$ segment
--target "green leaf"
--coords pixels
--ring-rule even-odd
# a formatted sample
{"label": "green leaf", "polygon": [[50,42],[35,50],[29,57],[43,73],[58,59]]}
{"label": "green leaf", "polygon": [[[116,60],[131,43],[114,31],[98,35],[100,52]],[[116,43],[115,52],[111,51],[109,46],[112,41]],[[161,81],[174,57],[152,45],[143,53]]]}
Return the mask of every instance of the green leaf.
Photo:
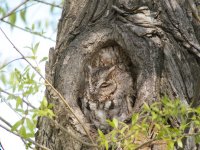
{"label": "green leaf", "polygon": [[105,136],[102,131],[98,129],[98,133],[101,139],[105,140]]}
{"label": "green leaf", "polygon": [[107,139],[104,143],[106,150],[108,150],[109,147]]}
{"label": "green leaf", "polygon": [[48,109],[41,109],[43,110],[39,109],[41,110],[35,110],[34,117],[39,116],[45,116],[51,118],[55,116],[55,115],[52,110]]}
{"label": "green leaf", "polygon": [[108,142],[106,139],[106,138],[102,131],[98,129],[98,133],[101,139],[101,143],[104,147],[105,145],[106,150],[108,150],[109,147]]}
{"label": "green leaf", "polygon": [[19,128],[19,133],[22,137],[26,138],[26,130],[24,126],[21,126],[20,130]]}
{"label": "green leaf", "polygon": [[138,120],[139,116],[139,114],[135,113],[137,114],[133,114],[132,117],[132,125],[136,124]]}
{"label": "green leaf", "polygon": [[40,105],[41,109],[44,109],[48,107],[48,103],[46,98],[44,96],[43,99],[41,102],[41,107]]}
{"label": "green leaf", "polygon": [[34,30],[35,29],[35,25],[33,24],[32,23],[31,29]]}
{"label": "green leaf", "polygon": [[26,30],[30,31],[31,29],[29,27],[25,27]]}
{"label": "green leaf", "polygon": [[200,114],[200,106],[199,106],[194,110],[199,116]]}
{"label": "green leaf", "polygon": [[158,115],[154,112],[151,112],[152,117],[152,121],[153,120],[157,119]]}
{"label": "green leaf", "polygon": [[[55,7],[54,5],[51,6],[50,11],[51,13],[53,12]],[[54,4],[54,3],[53,3]]]}
{"label": "green leaf", "polygon": [[29,59],[36,60],[37,58],[37,56],[28,56],[25,58],[31,58]]}
{"label": "green leaf", "polygon": [[14,72],[13,71],[10,75],[9,83],[12,85],[14,84],[15,78]]}
{"label": "green leaf", "polygon": [[47,20],[45,20],[45,26],[47,29],[49,25],[49,21]]}
{"label": "green leaf", "polygon": [[125,126],[121,128],[120,132],[123,133],[127,130],[128,130],[129,126],[127,125],[125,125]]}
{"label": "green leaf", "polygon": [[32,143],[27,141],[26,146],[26,150],[29,150],[29,148],[32,149],[31,146],[32,148]]}
{"label": "green leaf", "polygon": [[51,109],[55,106],[51,103],[50,103],[47,108],[50,109]]}
{"label": "green leaf", "polygon": [[24,138],[33,138],[35,134],[34,135],[34,131],[33,133],[26,133],[26,137]]}
{"label": "green leaf", "polygon": [[16,108],[20,107],[19,106],[20,104],[22,108],[23,104],[22,106],[23,103],[21,102],[23,102],[21,98],[19,97],[17,97],[16,102]]}
{"label": "green leaf", "polygon": [[112,122],[113,122],[114,126],[114,128],[118,128],[118,121],[115,117]]}
{"label": "green leaf", "polygon": [[9,20],[12,26],[15,25],[16,21],[16,13],[12,13],[9,17]]}
{"label": "green leaf", "polygon": [[52,110],[48,109],[46,110],[47,112],[47,116],[51,118],[55,116],[55,115]]}
{"label": "green leaf", "polygon": [[180,138],[177,140],[178,147],[179,146],[181,148],[183,148],[183,144]]}
{"label": "green leaf", "polygon": [[26,22],[26,16],[25,18],[26,13],[26,9],[20,11],[20,16],[23,21]]}
{"label": "green leaf", "polygon": [[37,43],[36,43],[32,50],[33,54],[35,55],[37,52],[40,42],[39,42]]}
{"label": "green leaf", "polygon": [[27,126],[30,131],[34,131],[35,126],[33,122],[28,118],[26,118],[26,122]]}
{"label": "green leaf", "polygon": [[4,16],[6,15],[6,11],[1,7],[0,8],[0,15],[1,13],[3,17]]}
{"label": "green leaf", "polygon": [[109,120],[106,120],[106,121],[111,127],[115,128],[114,122]]}
{"label": "green leaf", "polygon": [[143,107],[145,111],[150,111],[151,110],[149,106],[146,102],[144,102]]}
{"label": "green leaf", "polygon": [[44,57],[38,62],[40,63],[45,61],[49,58],[48,57]]}
{"label": "green leaf", "polygon": [[18,121],[12,126],[11,131],[16,131],[19,126],[24,124],[23,123],[23,122],[24,121],[20,120]]}
{"label": "green leaf", "polygon": [[6,85],[7,81],[5,76],[6,75],[2,73],[1,76],[1,80],[4,85]]}
{"label": "green leaf", "polygon": [[26,115],[28,115],[29,110],[27,108],[24,113]]}
{"label": "green leaf", "polygon": [[32,73],[31,77],[32,81],[36,75],[35,73]]}
{"label": "green leaf", "polygon": [[173,150],[174,148],[174,142],[172,141],[168,141],[168,148],[169,150]]}
{"label": "green leaf", "polygon": [[114,129],[111,133],[111,141],[113,142],[117,142],[117,138],[116,134],[119,133],[115,130]]}
{"label": "green leaf", "polygon": [[195,141],[196,143],[200,143],[200,135],[196,135],[198,136],[195,136]]}

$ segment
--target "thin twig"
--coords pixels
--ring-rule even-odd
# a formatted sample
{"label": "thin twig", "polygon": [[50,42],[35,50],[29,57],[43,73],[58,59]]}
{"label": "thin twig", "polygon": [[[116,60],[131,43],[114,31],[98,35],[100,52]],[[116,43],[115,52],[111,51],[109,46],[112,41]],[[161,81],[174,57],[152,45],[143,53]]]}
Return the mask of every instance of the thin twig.
{"label": "thin twig", "polygon": [[152,139],[152,140],[146,142],[142,144],[135,148],[135,150],[138,150],[144,147],[145,146],[146,146],[154,142],[155,140],[156,142],[156,139]]}
{"label": "thin twig", "polygon": [[20,115],[19,112],[17,112],[7,100],[6,101],[4,97],[3,99],[2,97],[1,102],[3,102],[15,113],[20,117],[22,117],[21,113]]}
{"label": "thin twig", "polygon": [[23,31],[36,35],[49,40],[55,42],[55,40],[51,39],[53,38],[47,37],[36,32],[35,32],[28,30],[25,29],[16,25],[14,25],[7,21],[3,20],[1,21],[12,26]]}
{"label": "thin twig", "polygon": [[[19,96],[13,94],[6,91],[1,88],[0,87],[0,92],[4,93],[8,95],[13,96],[13,97],[18,98]],[[22,98],[21,98],[24,103],[34,109],[36,109],[36,107],[35,107],[31,104]]]}
{"label": "thin twig", "polygon": [[32,0],[34,1],[48,5],[55,7],[60,8],[62,9],[63,8],[59,5],[54,4],[43,1],[39,0]]}
{"label": "thin twig", "polygon": [[4,123],[11,128],[12,128],[12,125],[10,123],[0,116],[0,120]]}
{"label": "thin twig", "polygon": [[[69,135],[76,140],[83,144],[87,146],[94,147],[98,147],[98,145],[85,142],[77,137],[77,136],[73,134],[68,131],[56,121],[52,119],[50,120],[53,121],[54,124],[58,126],[58,127]],[[11,128],[12,128],[12,125],[0,116],[0,120],[3,122]]]}
{"label": "thin twig", "polygon": [[0,142],[0,148],[1,146],[2,150],[5,150],[2,144],[1,145],[1,140]]}
{"label": "thin twig", "polygon": [[129,138],[136,133],[134,132],[133,132],[128,135],[116,141],[119,142],[120,142]]}
{"label": "thin twig", "polygon": [[[10,123],[0,116],[0,120],[4,123],[11,128],[12,128],[12,125]],[[26,144],[25,140],[21,137],[22,142],[26,145]]]}
{"label": "thin twig", "polygon": [[46,79],[45,78],[26,58],[18,48],[17,50],[17,48],[14,44],[8,37],[4,31],[3,31],[1,27],[0,28],[0,29],[6,38],[13,47],[24,59],[38,74],[45,82],[48,86],[52,87],[51,88],[56,94],[59,98],[59,99],[65,106],[74,116],[83,128],[85,132],[89,138],[92,142],[94,144],[95,144],[93,140],[88,131],[82,122],[79,118],[75,113],[73,109],[70,106],[65,99],[54,87],[50,82]]}
{"label": "thin twig", "polygon": [[0,19],[1,20],[2,20],[7,17],[11,15],[13,13],[20,7],[29,1],[30,0],[26,0],[24,1],[18,5],[8,13]]}
{"label": "thin twig", "polygon": [[[12,125],[10,123],[0,116],[0,120],[4,123],[11,128],[12,128]],[[22,140],[25,145],[26,143],[22,137],[21,140]]]}
{"label": "thin twig", "polygon": [[79,142],[87,146],[92,147],[98,147],[98,145],[94,144],[88,143],[82,140],[77,136],[71,133],[61,125],[55,120],[51,119],[54,123],[54,124],[60,128],[61,130],[65,132],[73,138]]}
{"label": "thin twig", "polygon": [[[29,142],[30,142],[39,147],[45,150],[50,150],[50,149],[42,145],[41,145],[38,143],[29,138],[26,138],[28,139],[24,139]],[[0,123],[0,127],[9,132],[21,138],[24,138],[22,136],[17,133],[13,132],[9,129],[3,125],[1,124]]]}
{"label": "thin twig", "polygon": [[7,66],[13,62],[24,58],[17,58],[13,60],[12,60],[7,63],[2,65],[0,68],[0,70]]}
{"label": "thin twig", "polygon": [[[11,128],[12,128],[12,125],[10,123],[0,116],[0,120],[4,123]],[[26,144],[25,140],[21,137],[22,142],[26,145]]]}
{"label": "thin twig", "polygon": [[39,3],[33,3],[29,5],[24,7],[24,8],[19,9],[14,12],[17,13],[32,6],[37,4]]}
{"label": "thin twig", "polygon": [[92,138],[84,125],[77,115],[76,115],[74,111],[70,106],[65,99],[53,86],[50,82],[43,77],[43,78],[47,84],[47,85],[51,87],[51,88],[56,94],[59,98],[60,101],[64,103],[65,107],[69,109],[70,111],[81,125],[83,128],[85,132],[88,136],[92,142],[94,144],[95,144]]}

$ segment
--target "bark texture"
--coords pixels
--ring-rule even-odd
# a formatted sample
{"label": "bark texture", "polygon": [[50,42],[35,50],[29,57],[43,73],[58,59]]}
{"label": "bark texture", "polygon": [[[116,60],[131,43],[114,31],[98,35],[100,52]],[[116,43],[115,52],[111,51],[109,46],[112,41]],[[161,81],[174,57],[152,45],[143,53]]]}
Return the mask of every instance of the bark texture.
{"label": "bark texture", "polygon": [[[104,49],[112,47],[118,47],[123,54],[120,54],[119,58],[127,59],[119,63],[128,67],[128,73],[131,77],[131,89],[131,114],[135,111],[139,111],[143,102],[150,103],[157,101],[165,94],[172,98],[180,98],[182,102],[188,105],[198,106],[200,103],[200,26],[192,16],[186,1],[182,0],[65,0],[62,15],[58,25],[58,32],[55,50],[51,49],[49,55],[49,61],[46,66],[46,77],[63,96],[73,109],[90,132],[93,138],[97,137],[95,128],[90,125],[90,123],[95,123],[87,114],[83,107],[87,107],[84,99],[84,91],[87,87],[85,68],[91,63],[92,68],[105,66],[107,65],[93,65],[93,59]],[[54,125],[51,121],[45,118],[40,118],[38,122],[38,132],[36,136],[37,142],[46,146],[53,150],[66,150],[95,149],[92,147],[88,147],[77,141]],[[56,120],[70,132],[74,134],[81,139],[89,142],[90,141],[87,137],[82,127],[75,118],[64,106],[59,100],[53,100],[51,93],[48,89],[46,94],[49,102],[55,104],[54,111],[57,116]],[[191,138],[185,142],[185,150],[191,150],[197,148],[193,143]],[[124,110],[124,107],[116,107],[119,105],[114,105],[114,109]],[[151,149],[161,150],[161,148],[152,147]],[[112,67],[117,64],[106,63]],[[121,120],[125,120],[127,116],[125,118],[118,116]],[[103,106],[108,109],[112,107]],[[97,123],[96,127],[101,126]],[[99,109],[101,113],[103,109]],[[125,114],[128,115],[128,113],[121,112]]]}

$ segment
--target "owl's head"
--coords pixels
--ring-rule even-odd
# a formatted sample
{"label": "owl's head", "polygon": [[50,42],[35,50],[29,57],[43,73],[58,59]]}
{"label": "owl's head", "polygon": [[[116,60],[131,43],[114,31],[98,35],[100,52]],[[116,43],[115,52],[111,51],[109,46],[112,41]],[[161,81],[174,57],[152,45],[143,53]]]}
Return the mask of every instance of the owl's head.
{"label": "owl's head", "polygon": [[89,91],[92,96],[93,97],[97,100],[101,102],[105,101],[114,93],[117,88],[117,84],[115,80],[113,80],[112,72],[114,71],[116,66],[107,67],[97,68],[93,68],[90,66],[88,66],[89,72],[89,81],[88,79],[89,85]]}

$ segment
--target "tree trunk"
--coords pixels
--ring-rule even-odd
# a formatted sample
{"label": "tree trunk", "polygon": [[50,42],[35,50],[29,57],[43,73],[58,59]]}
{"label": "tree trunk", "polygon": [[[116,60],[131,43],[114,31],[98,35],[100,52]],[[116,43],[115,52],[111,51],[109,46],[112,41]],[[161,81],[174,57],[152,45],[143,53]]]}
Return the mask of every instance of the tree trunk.
{"label": "tree trunk", "polygon": [[[65,0],[62,15],[58,25],[58,32],[55,50],[51,49],[49,55],[49,61],[46,66],[46,77],[63,96],[88,130],[94,140],[97,134],[96,128],[101,128],[105,133],[109,130],[104,118],[112,119],[114,117],[122,121],[126,120],[132,114],[136,111],[140,111],[143,102],[151,104],[152,102],[159,101],[163,95],[168,95],[171,99],[178,98],[186,105],[198,106],[200,102],[200,68],[199,64],[200,50],[200,26],[193,16],[186,0],[81,0]],[[44,118],[40,118],[38,122],[38,132],[36,136],[36,141],[46,146],[52,150],[65,150],[94,149],[94,147],[89,147],[76,140],[56,126],[48,119]],[[57,116],[56,120],[71,133],[75,134],[79,138],[85,141],[90,142],[86,134],[81,125],[69,110],[58,100],[52,100],[51,92],[47,90],[47,98],[49,102],[54,104],[54,111]],[[190,150],[195,148],[192,139],[188,139],[185,143],[185,149]],[[160,149],[155,147],[151,149]]]}

